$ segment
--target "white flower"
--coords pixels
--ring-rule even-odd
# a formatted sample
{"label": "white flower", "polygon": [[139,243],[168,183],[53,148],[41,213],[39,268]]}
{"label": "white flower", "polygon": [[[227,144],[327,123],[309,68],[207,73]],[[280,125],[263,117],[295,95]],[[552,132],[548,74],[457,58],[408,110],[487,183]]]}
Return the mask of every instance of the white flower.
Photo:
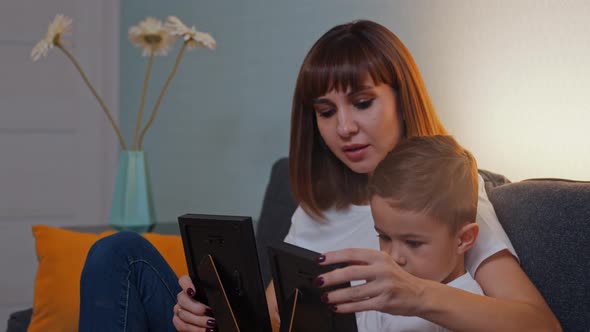
{"label": "white flower", "polygon": [[169,16],[165,25],[169,30],[172,35],[178,36],[182,36],[182,37],[190,50],[200,45],[204,46],[210,49],[214,49],[216,46],[216,42],[210,34],[203,32],[197,31],[194,26],[190,28],[185,25],[180,19],[175,16]]}
{"label": "white flower", "polygon": [[193,39],[204,46],[210,49],[215,49],[216,45],[216,42],[210,34],[208,33],[196,31],[195,35]]}
{"label": "white flower", "polygon": [[57,45],[62,45],[62,35],[71,33],[72,27],[72,19],[68,17],[61,14],[58,14],[50,24],[45,38],[40,41],[36,44],[32,50],[31,55],[32,60],[37,61],[41,56],[45,57],[49,49]]}
{"label": "white flower", "polygon": [[156,55],[166,55],[168,52],[175,39],[175,36],[169,33],[167,29],[163,26],[162,22],[152,17],[148,17],[137,25],[130,28],[128,33],[131,41],[137,46],[143,48],[143,56],[149,55],[152,51]]}

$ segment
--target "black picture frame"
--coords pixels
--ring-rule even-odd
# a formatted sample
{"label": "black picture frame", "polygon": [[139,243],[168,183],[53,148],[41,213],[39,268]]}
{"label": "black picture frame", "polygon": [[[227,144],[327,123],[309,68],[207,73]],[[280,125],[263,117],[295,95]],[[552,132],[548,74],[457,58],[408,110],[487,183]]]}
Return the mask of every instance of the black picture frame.
{"label": "black picture frame", "polygon": [[333,286],[320,289],[313,285],[313,280],[319,275],[347,265],[346,264],[318,265],[316,259],[320,254],[313,251],[286,243],[281,243],[274,245],[270,245],[268,249],[271,268],[279,310],[281,317],[281,332],[298,332],[303,331],[326,332],[358,332],[355,314],[340,314],[335,312],[325,303],[321,302],[321,295],[325,292],[344,287],[349,287],[350,283]]}
{"label": "black picture frame", "polygon": [[[215,313],[219,331],[239,331],[268,332],[272,331],[263,284],[261,276],[252,221],[251,217],[239,216],[196,214],[185,214],[178,218],[189,274],[196,288],[196,299],[210,306]],[[236,323],[238,328],[229,325],[232,320]],[[221,291],[218,285],[223,285]]]}

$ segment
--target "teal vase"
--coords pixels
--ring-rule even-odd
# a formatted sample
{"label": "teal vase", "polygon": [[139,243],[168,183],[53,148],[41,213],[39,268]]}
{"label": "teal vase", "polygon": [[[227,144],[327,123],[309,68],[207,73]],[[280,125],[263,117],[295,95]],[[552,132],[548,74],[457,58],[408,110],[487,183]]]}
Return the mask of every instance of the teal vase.
{"label": "teal vase", "polygon": [[144,151],[129,151],[125,150],[120,153],[117,173],[110,214],[110,218],[109,223],[111,227],[120,230],[129,230],[142,233],[151,230],[155,223],[154,218],[155,215],[154,210],[145,155]]}

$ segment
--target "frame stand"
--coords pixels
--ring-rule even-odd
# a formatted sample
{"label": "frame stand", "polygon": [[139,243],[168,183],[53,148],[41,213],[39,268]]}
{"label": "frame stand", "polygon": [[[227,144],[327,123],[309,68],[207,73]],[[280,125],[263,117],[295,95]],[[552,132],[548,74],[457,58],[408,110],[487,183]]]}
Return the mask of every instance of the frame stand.
{"label": "frame stand", "polygon": [[302,300],[302,293],[297,287],[295,289],[289,298],[287,303],[290,303],[290,309],[288,314],[281,318],[280,332],[299,332],[296,328],[299,316],[298,313],[298,308],[299,310],[298,304],[300,304]]}
{"label": "frame stand", "polygon": [[203,285],[203,288],[209,304],[215,313],[215,317],[218,325],[218,332],[241,332],[229,301],[223,284],[220,278],[215,264],[211,255],[206,255],[201,261],[198,267],[198,275]]}

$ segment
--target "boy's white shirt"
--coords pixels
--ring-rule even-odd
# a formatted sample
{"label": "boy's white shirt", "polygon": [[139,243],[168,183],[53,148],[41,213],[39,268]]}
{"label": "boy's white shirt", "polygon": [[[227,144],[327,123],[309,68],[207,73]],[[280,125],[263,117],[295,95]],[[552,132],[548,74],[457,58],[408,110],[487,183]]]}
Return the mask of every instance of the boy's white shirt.
{"label": "boy's white shirt", "polygon": [[[325,219],[320,221],[315,220],[299,206],[292,216],[292,224],[284,241],[288,243],[321,253],[348,248],[365,248],[379,250],[379,245],[369,205],[351,205],[350,207],[342,210],[330,209],[324,212]],[[502,250],[506,249],[518,259],[515,250],[499,222],[495,212],[485,190],[483,178],[478,175],[478,202],[476,222],[479,226],[478,238],[474,246],[465,255],[465,268],[472,277],[479,266],[485,259]]]}
{"label": "boy's white shirt", "polygon": [[[448,330],[427,320],[418,317],[400,316],[392,315],[375,311],[356,313],[358,331],[361,332],[424,332],[447,332]],[[447,285],[473,293],[483,295],[483,292],[481,288],[468,272],[448,283]]]}

